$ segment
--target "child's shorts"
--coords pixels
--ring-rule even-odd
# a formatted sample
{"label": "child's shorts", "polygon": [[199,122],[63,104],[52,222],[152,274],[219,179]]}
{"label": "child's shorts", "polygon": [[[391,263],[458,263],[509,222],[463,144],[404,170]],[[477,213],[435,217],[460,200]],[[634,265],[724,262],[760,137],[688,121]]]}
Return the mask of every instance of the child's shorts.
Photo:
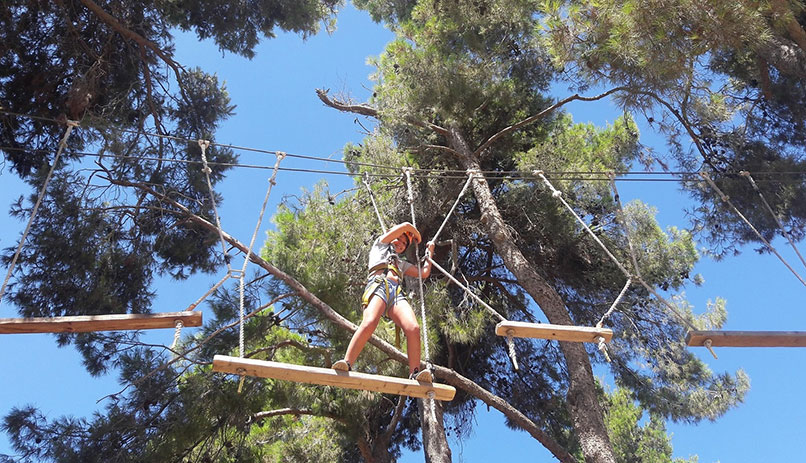
{"label": "child's shorts", "polygon": [[387,316],[388,308],[395,305],[399,301],[406,300],[399,282],[393,281],[382,275],[376,275],[369,278],[362,296],[362,308],[366,308],[371,298],[376,295],[384,301],[385,307],[383,316]]}

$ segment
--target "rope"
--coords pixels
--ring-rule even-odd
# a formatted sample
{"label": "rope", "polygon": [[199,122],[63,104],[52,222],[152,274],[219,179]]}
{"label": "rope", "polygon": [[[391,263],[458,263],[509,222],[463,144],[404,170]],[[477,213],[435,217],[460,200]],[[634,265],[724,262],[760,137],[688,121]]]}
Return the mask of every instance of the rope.
{"label": "rope", "polygon": [[751,229],[762,242],[766,245],[769,250],[775,254],[778,258],[798,279],[806,287],[806,282],[788,263],[778,252],[761,234],[749,221],[735,206],[730,200],[728,196],[723,193],[710,177],[707,172],[700,172],[700,174],[718,194],[723,201],[730,206],[733,210]]}
{"label": "rope", "polygon": [[431,262],[432,266],[444,274],[452,282],[458,286],[474,299],[500,321],[506,321],[508,320],[504,317],[466,286],[460,282],[446,270],[429,257],[427,261]]}
{"label": "rope", "polygon": [[[327,157],[284,153],[288,157],[326,162],[393,170],[399,166],[384,165],[349,161]],[[699,173],[694,171],[679,171],[657,172],[633,171],[619,171],[615,173],[620,176],[633,175],[664,176],[690,176]],[[429,173],[434,174],[436,178],[464,178],[466,171],[447,169],[415,169],[419,173]],[[233,144],[210,142],[210,146],[214,146],[258,153],[276,155],[282,151],[240,146]],[[185,143],[198,141],[176,136],[117,128],[121,132],[166,139]],[[79,154],[103,157],[113,157],[172,162],[180,162],[193,163],[199,161],[192,161],[176,159],[132,156],[102,155],[95,153],[83,153],[75,152]],[[507,178],[531,179],[528,173],[523,171],[495,171],[483,170],[478,172],[487,175],[503,175]],[[0,114],[61,124],[62,121],[52,118],[37,116],[15,112],[0,108]],[[543,171],[549,175],[555,176],[570,175],[601,175],[600,171]],[[802,177],[806,172],[802,171],[757,171],[755,175],[790,175]],[[280,171],[289,171],[354,175],[348,172],[325,171],[281,168]],[[270,169],[270,166],[254,166],[239,164],[211,162],[209,165],[237,167],[245,167]],[[608,181],[604,178],[563,178],[566,180],[591,181]],[[0,150],[39,151],[41,150],[27,150],[23,148],[2,146]],[[636,179],[640,181],[671,181],[678,182],[682,179]],[[369,176],[390,178],[398,176],[395,174],[371,175]],[[462,175],[454,177],[445,177],[450,173]],[[619,181],[631,181],[631,179],[618,178]],[[727,173],[741,174],[741,171]]]}
{"label": "rope", "polygon": [[362,180],[367,189],[369,193],[370,198],[380,225],[382,229],[384,234],[386,233],[387,229],[383,221],[375,200],[371,187],[368,181],[369,175],[365,170]]}
{"label": "rope", "polygon": [[478,170],[468,170],[467,172],[468,178],[457,198],[453,205],[444,219],[441,225],[431,241],[436,242],[437,240],[460,201],[462,197],[468,188],[471,182],[477,174]]}
{"label": "rope", "polygon": [[[137,155],[139,156],[81,152],[75,151],[70,154],[77,156],[90,156],[100,158],[113,158],[129,160],[155,161],[191,164],[202,164],[202,161]],[[602,177],[600,172],[586,171],[543,171],[547,175],[569,181],[600,182],[610,180],[606,177]],[[451,179],[465,179],[468,172],[448,169],[416,169],[416,178]],[[520,171],[482,171],[477,172],[499,180],[531,180],[535,178],[531,173]],[[649,176],[690,176],[698,173],[682,171],[666,172],[620,171],[616,172],[618,176],[644,175]],[[705,180],[688,180],[680,178],[625,178],[621,177],[616,180],[622,182],[674,182],[705,183]],[[355,176],[352,172],[315,169],[291,168],[280,168],[279,171],[324,174],[330,175]],[[208,162],[210,166],[271,170],[272,166],[264,165],[230,163],[222,162]],[[806,172],[785,172],[757,171],[754,175],[781,176],[806,176]],[[6,146],[0,146],[0,150],[7,151],[30,152],[42,152],[49,153],[55,150],[31,149]],[[309,156],[295,155],[306,159],[339,162],[345,165],[354,164],[349,161],[338,160]],[[393,179],[399,178],[399,174],[368,174],[369,177]],[[395,166],[377,166],[385,169],[400,168]],[[277,152],[265,150],[252,150],[272,154]],[[758,182],[777,182],[777,180],[767,179]],[[216,144],[216,146],[232,147],[230,145],[222,145]],[[287,153],[286,157],[295,156]]]}
{"label": "rope", "polygon": [[226,242],[224,238],[219,215],[218,213],[213,189],[209,174],[212,172],[208,164],[206,154],[206,150],[210,145],[209,141],[201,139],[197,141],[201,149],[201,157],[203,165],[202,171],[204,172],[210,195],[211,202],[222,248],[222,251],[225,257],[224,259],[227,266],[228,272],[230,275],[232,272],[232,268],[230,264],[230,257],[226,246]]}
{"label": "rope", "polygon": [[20,242],[10,264],[7,274],[0,290],[0,301],[1,301],[12,273],[31,228],[41,202],[46,193],[47,188],[63,151],[66,146],[67,141],[74,128],[78,126],[78,122],[70,120],[66,120],[67,127],[63,136],[59,142],[57,152],[52,165],[41,188]]}
{"label": "rope", "polygon": [[[640,273],[634,248],[632,245],[628,227],[623,217],[623,209],[619,194],[615,182],[614,174],[609,174],[611,185],[614,191],[614,195],[618,208],[617,218],[624,229],[628,244],[629,252],[635,268],[635,278],[598,238],[588,226],[562,197],[562,193],[554,188],[553,186],[544,175],[542,171],[535,171],[535,174],[542,178],[545,184],[551,189],[553,197],[558,198],[575,217],[615,263],[628,279],[627,283],[608,312],[599,323],[603,323],[604,319],[612,312],[631,284],[633,279],[635,279],[660,301],[685,324],[692,330],[697,330],[686,317],[681,314],[677,308],[676,308],[658,293],[655,289],[645,282]],[[609,362],[609,357],[604,346],[603,338],[598,340],[599,347],[603,352]]]}
{"label": "rope", "polygon": [[538,170],[533,173],[543,180],[543,181],[552,192],[552,197],[557,198],[565,206],[588,233],[599,245],[616,265],[629,277],[629,273],[620,262],[610,251],[598,237],[590,228],[579,216],[569,204],[564,199],[561,191],[557,190],[545,176],[543,171]]}
{"label": "rope", "polygon": [[[629,278],[634,278],[648,291],[665,306],[680,320],[691,330],[697,330],[697,328],[675,307],[663,297],[650,285],[642,278],[638,264],[635,250],[633,246],[628,226],[624,217],[624,211],[617,188],[613,174],[611,174],[611,186],[614,192],[614,198],[618,208],[617,219],[623,227],[628,244],[628,248],[634,267],[636,277],[632,277],[628,274],[624,274]],[[715,353],[711,347],[710,342],[706,342],[706,346],[712,355],[717,358]]]}
{"label": "rope", "polygon": [[[427,260],[431,263],[432,267],[435,268],[441,272],[451,281],[462,289],[495,317],[500,321],[506,321],[508,320],[504,317],[478,296],[466,286],[460,282],[446,270],[438,264],[429,256],[426,256]],[[511,335],[509,333],[507,337],[508,354],[516,371],[519,369],[513,340]]]}
{"label": "rope", "polygon": [[181,331],[184,326],[182,320],[176,320],[175,327],[174,338],[170,348],[174,352],[173,356],[175,360],[179,355],[175,349],[180,339],[181,335]]}
{"label": "rope", "polygon": [[632,283],[632,277],[628,277],[626,282],[623,288],[606,313],[602,317],[596,325],[597,328],[601,328],[604,322],[612,313],[625,295],[627,291],[630,287]]}
{"label": "rope", "polygon": [[805,267],[806,266],[806,262],[796,246],[789,232],[787,231],[780,218],[774,211],[763,195],[750,173],[747,171],[741,171],[739,174],[747,178],[753,188],[759,196],[766,208],[775,219],[783,234],[787,239],[793,249]]}
{"label": "rope", "polygon": [[240,320],[239,343],[239,355],[242,359],[244,355],[244,277],[249,263],[253,247],[262,222],[263,218],[273,186],[276,185],[276,177],[279,167],[280,162],[285,158],[285,153],[279,152],[277,158],[273,172],[268,181],[269,185],[266,192],[257,223],[254,230],[245,256],[243,265],[240,271],[239,282],[239,306]]}
{"label": "rope", "polygon": [[[427,321],[425,309],[424,291],[422,273],[422,266],[420,265],[419,246],[415,246],[416,259],[418,270],[419,293],[421,310],[421,316],[423,327],[422,331],[423,335],[423,342],[426,362],[430,361],[430,349],[428,339]],[[416,230],[416,217],[414,207],[414,203],[413,190],[411,180],[411,168],[405,168],[404,171],[406,177],[408,202],[411,210],[412,224]]]}
{"label": "rope", "polygon": [[231,277],[231,273],[229,271],[219,282],[214,285],[200,298],[189,306],[186,310],[188,311],[192,311],[202,302],[209,296],[219,288],[227,280]]}

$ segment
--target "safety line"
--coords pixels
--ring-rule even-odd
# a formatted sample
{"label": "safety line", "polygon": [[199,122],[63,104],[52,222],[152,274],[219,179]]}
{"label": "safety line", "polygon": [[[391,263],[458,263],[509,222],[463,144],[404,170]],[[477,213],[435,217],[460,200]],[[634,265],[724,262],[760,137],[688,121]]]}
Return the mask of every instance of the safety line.
{"label": "safety line", "polygon": [[63,151],[66,146],[67,141],[74,128],[78,126],[78,122],[70,120],[66,120],[67,127],[64,134],[59,143],[57,153],[45,179],[32,210],[31,215],[22,236],[16,251],[11,262],[6,276],[0,290],[0,300],[1,302],[6,289],[23,246],[29,233],[40,205],[43,199],[46,194],[47,188],[54,172],[58,165],[59,160]]}

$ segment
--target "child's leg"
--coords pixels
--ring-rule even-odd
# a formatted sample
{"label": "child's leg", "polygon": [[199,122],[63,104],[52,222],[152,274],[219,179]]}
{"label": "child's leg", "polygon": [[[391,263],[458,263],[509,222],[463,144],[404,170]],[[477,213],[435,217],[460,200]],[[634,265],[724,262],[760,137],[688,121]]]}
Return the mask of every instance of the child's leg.
{"label": "child's leg", "polygon": [[407,350],[410,373],[414,372],[420,365],[421,356],[420,347],[420,328],[413,310],[408,302],[401,298],[394,306],[389,309],[388,316],[405,332],[407,343]]}
{"label": "child's leg", "polygon": [[365,345],[374,332],[383,314],[386,305],[383,299],[378,296],[372,296],[368,304],[363,313],[362,321],[351,340],[345,355],[345,359],[352,365],[354,364]]}

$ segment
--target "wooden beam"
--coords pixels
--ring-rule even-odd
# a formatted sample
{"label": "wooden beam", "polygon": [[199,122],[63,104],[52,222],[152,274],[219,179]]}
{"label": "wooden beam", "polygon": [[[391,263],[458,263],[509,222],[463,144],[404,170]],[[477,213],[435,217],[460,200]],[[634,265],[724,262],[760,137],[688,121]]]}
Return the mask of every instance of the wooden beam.
{"label": "wooden beam", "polygon": [[598,342],[599,337],[604,338],[604,342],[608,342],[612,339],[613,333],[612,329],[589,327],[581,327],[570,325],[561,325],[538,323],[531,323],[512,321],[502,321],[496,327],[496,334],[500,336],[507,336],[511,331],[512,337],[527,338],[535,338],[574,342]]}
{"label": "wooden beam", "polygon": [[0,319],[0,334],[49,333],[59,333],[135,330],[167,328],[174,328],[177,321],[181,321],[185,327],[196,327],[202,325],[202,313],[193,311],[151,314],[121,314],[81,316],[27,318],[6,318]]}
{"label": "wooden beam", "polygon": [[711,339],[711,347],[806,347],[806,332],[790,331],[692,331],[687,332],[686,341],[687,345],[692,346],[705,346],[706,340]]}
{"label": "wooden beam", "polygon": [[215,354],[213,362],[213,371],[242,375],[276,379],[289,381],[363,390],[422,398],[428,398],[429,393],[433,393],[435,399],[449,401],[453,399],[456,391],[454,387],[436,383],[425,383],[410,379],[335,370],[327,368],[314,367],[234,357]]}

